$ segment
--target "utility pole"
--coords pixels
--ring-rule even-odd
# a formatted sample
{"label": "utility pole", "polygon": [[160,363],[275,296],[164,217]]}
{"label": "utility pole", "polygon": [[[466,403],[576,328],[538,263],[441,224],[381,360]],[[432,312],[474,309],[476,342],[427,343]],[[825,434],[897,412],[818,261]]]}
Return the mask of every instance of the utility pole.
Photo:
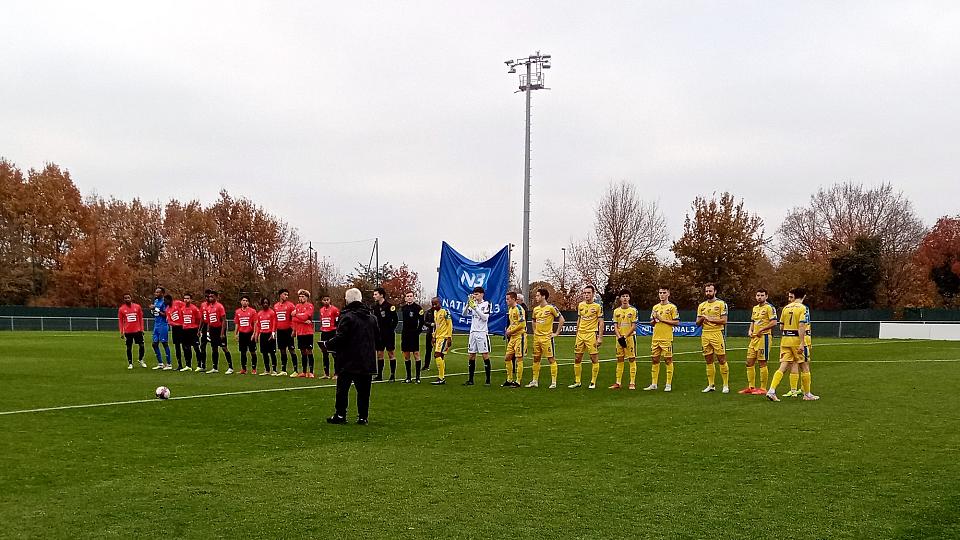
{"label": "utility pole", "polygon": [[522,244],[523,248],[521,278],[521,290],[525,299],[529,299],[530,227],[530,221],[531,125],[531,95],[533,90],[545,89],[542,70],[551,68],[551,55],[541,55],[538,50],[534,55],[504,62],[509,68],[508,73],[516,73],[516,66],[525,66],[525,74],[521,74],[519,90],[525,93],[525,141],[523,235]]}

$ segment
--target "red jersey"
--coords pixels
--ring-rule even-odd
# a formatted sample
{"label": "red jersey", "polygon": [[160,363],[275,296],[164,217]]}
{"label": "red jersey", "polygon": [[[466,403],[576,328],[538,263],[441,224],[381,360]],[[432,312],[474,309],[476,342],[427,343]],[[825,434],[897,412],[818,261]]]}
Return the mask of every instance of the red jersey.
{"label": "red jersey", "polygon": [[180,311],[185,305],[183,301],[179,300],[174,300],[170,306],[167,311],[167,317],[168,321],[171,326],[182,326],[182,316]]}
{"label": "red jersey", "polygon": [[202,318],[201,310],[195,304],[190,304],[189,306],[185,305],[180,309],[180,313],[182,320],[182,325],[184,330],[194,330],[199,328]]}
{"label": "red jersey", "polygon": [[284,302],[277,302],[273,308],[276,316],[277,326],[277,330],[284,330],[292,328],[292,321],[295,305],[289,301]]}
{"label": "red jersey", "polygon": [[314,330],[313,320],[314,308],[312,303],[306,302],[296,304],[293,316],[293,327],[295,335],[314,335]]}
{"label": "red jersey", "polygon": [[276,313],[270,308],[257,312],[257,331],[262,334],[275,332],[277,325],[277,318]]}
{"label": "red jersey", "polygon": [[236,326],[237,331],[241,333],[253,333],[257,318],[257,313],[253,308],[248,307],[246,308],[238,308],[235,312],[234,322]]}
{"label": "red jersey", "polygon": [[219,302],[215,302],[212,304],[208,303],[205,308],[205,322],[212,328],[221,328],[225,321],[225,307]]}
{"label": "red jersey", "polygon": [[336,306],[331,305],[329,306],[322,306],[319,308],[320,330],[323,332],[331,332],[336,330],[336,325],[340,312]]}
{"label": "red jersey", "polygon": [[131,303],[128,307],[126,304],[121,304],[118,311],[119,329],[123,334],[142,332],[144,328],[143,313],[141,306],[135,303]]}

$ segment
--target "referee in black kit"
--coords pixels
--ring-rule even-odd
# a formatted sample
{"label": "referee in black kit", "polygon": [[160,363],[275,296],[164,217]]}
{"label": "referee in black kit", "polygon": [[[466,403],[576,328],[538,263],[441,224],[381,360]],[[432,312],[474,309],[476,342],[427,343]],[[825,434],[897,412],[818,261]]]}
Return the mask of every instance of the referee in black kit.
{"label": "referee in black kit", "polygon": [[385,288],[379,287],[374,290],[373,296],[375,301],[372,311],[378,323],[378,332],[376,344],[377,360],[377,375],[375,380],[382,381],[384,368],[384,350],[389,357],[390,363],[390,382],[395,381],[396,364],[395,347],[396,337],[395,333],[398,322],[397,308],[387,300]]}
{"label": "referee in black kit", "polygon": [[[414,293],[409,291],[405,293],[404,304],[401,308],[401,319],[402,323],[401,336],[401,350],[403,355],[406,374],[405,383],[415,382],[419,385],[422,366],[420,352],[420,338],[424,320],[424,311],[420,304],[415,302]],[[411,354],[413,355],[416,366],[416,377],[414,381],[411,380]]]}

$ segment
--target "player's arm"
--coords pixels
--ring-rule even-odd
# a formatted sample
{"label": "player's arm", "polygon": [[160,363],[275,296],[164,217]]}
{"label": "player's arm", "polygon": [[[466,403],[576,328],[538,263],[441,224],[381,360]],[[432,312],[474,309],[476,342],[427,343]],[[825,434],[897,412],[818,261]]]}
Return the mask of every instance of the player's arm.
{"label": "player's arm", "polygon": [[697,316],[695,322],[696,326],[703,326],[703,324],[706,319],[706,317],[698,310]]}
{"label": "player's arm", "polygon": [[628,338],[632,336],[636,333],[637,324],[638,320],[638,312],[636,317],[630,318],[633,320],[629,321],[632,323],[630,328],[626,335],[622,337]]}
{"label": "player's arm", "polygon": [[121,338],[125,337],[124,336],[123,327],[123,315],[122,310],[118,310],[118,327]]}
{"label": "player's arm", "polygon": [[489,318],[489,303],[486,304],[486,309],[482,306],[478,306],[474,311],[475,315],[482,321],[486,322]]}
{"label": "player's arm", "polygon": [[602,339],[604,335],[605,323],[603,315],[602,309],[598,317],[598,330],[597,334],[596,341],[598,345],[602,343]]}
{"label": "player's arm", "polygon": [[239,333],[240,321],[239,312],[235,312],[234,322],[235,328],[235,338],[239,340]]}
{"label": "player's arm", "polygon": [[562,314],[561,314],[558,309],[557,313],[558,313],[556,324],[557,324],[557,331],[552,333],[552,337],[554,338],[559,336],[563,326],[565,320]]}

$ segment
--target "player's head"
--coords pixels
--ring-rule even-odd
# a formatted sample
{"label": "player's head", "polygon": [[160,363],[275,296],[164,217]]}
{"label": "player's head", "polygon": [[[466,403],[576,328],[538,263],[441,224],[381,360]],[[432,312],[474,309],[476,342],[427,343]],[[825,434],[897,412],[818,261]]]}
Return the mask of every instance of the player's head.
{"label": "player's head", "polygon": [[524,300],[524,297],[522,293],[517,293],[517,301],[519,304],[523,304]]}
{"label": "player's head", "polygon": [[329,295],[324,295],[321,300],[323,306],[330,306],[331,303],[331,299]]}
{"label": "player's head", "polygon": [[123,295],[122,300],[123,304],[128,305],[132,304],[132,296],[128,293]]}
{"label": "player's head", "polygon": [[348,305],[355,302],[360,302],[362,299],[362,295],[361,291],[357,288],[351,288],[345,291],[345,300]]}
{"label": "player's head", "polygon": [[431,299],[431,305],[433,310],[435,311],[441,309],[441,301],[439,297],[435,297]]}
{"label": "player's head", "polygon": [[582,291],[582,297],[583,301],[588,303],[593,302],[596,294],[595,286],[591,285],[586,285]]}
{"label": "player's head", "polygon": [[182,297],[185,304],[189,306],[192,302],[192,293],[190,292],[185,292]]}
{"label": "player's head", "polygon": [[535,302],[538,304],[545,304],[549,297],[549,291],[545,288],[538,288],[535,292]]}
{"label": "player's head", "polygon": [[666,303],[669,299],[670,295],[670,291],[669,287],[661,286],[658,290],[658,298],[662,303]]}
{"label": "player's head", "polygon": [[168,294],[167,294],[163,296],[164,304],[167,306],[171,306],[173,301],[173,299],[172,295]]}
{"label": "player's head", "polygon": [[209,289],[208,288],[206,296],[206,299],[208,303],[213,303],[217,301],[217,292],[213,290]]}
{"label": "player's head", "polygon": [[478,286],[473,289],[473,295],[476,300],[479,301],[483,300],[485,293],[484,287]]}
{"label": "player's head", "polygon": [[305,303],[310,297],[310,293],[308,290],[304,289],[299,289],[297,294],[299,302],[301,303]]}
{"label": "player's head", "polygon": [[240,303],[241,307],[245,308],[249,307],[250,303],[250,301],[249,296],[245,295],[243,295],[242,297],[241,295]]}
{"label": "player's head", "polygon": [[518,303],[518,295],[515,291],[510,291],[506,293],[506,302],[509,307],[515,307]]}
{"label": "player's head", "polygon": [[267,297],[263,297],[260,302],[261,308],[264,310],[268,309],[270,305],[270,301]]}
{"label": "player's head", "polygon": [[404,296],[405,303],[409,305],[414,303],[415,298],[414,297],[414,293],[410,291],[407,291]]}
{"label": "player's head", "polygon": [[162,287],[157,287],[155,290],[155,297],[158,298],[163,298],[166,292],[164,288]]}
{"label": "player's head", "polygon": [[806,290],[800,286],[795,288],[791,289],[788,295],[788,299],[791,301],[803,302],[805,298],[806,294]]}
{"label": "player's head", "polygon": [[383,303],[386,298],[386,290],[382,287],[377,287],[373,292],[374,300],[378,303]]}
{"label": "player's head", "polygon": [[618,292],[618,297],[622,306],[625,307],[629,305],[631,295],[629,290],[623,289]]}
{"label": "player's head", "polygon": [[716,287],[714,283],[706,283],[704,286],[704,294],[707,299],[710,300],[714,299],[716,296]]}
{"label": "player's head", "polygon": [[289,297],[289,293],[288,289],[284,288],[282,288],[278,290],[278,298],[279,298],[281,302],[285,302]]}
{"label": "player's head", "polygon": [[762,304],[766,302],[768,297],[768,293],[766,289],[762,288],[758,288],[755,297],[758,304]]}

